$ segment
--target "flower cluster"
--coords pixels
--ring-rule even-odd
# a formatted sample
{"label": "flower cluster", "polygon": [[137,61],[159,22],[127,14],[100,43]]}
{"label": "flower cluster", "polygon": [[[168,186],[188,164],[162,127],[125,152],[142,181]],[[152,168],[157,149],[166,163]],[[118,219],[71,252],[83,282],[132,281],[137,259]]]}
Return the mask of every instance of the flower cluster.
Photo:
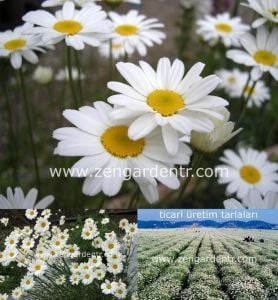
{"label": "flower cluster", "polygon": [[[50,284],[49,277],[55,278],[55,284],[61,286],[65,286],[69,285],[73,287],[81,285],[88,286],[97,282],[96,286],[105,295],[113,295],[118,299],[125,299],[127,295],[127,283],[123,281],[126,277],[125,271],[124,267],[129,263],[129,254],[133,245],[137,225],[134,223],[130,223],[126,218],[120,221],[119,228],[125,231],[125,236],[119,236],[114,231],[110,232],[105,231],[105,222],[102,221],[109,218],[99,215],[99,219],[87,218],[81,228],[77,226],[73,228],[63,228],[53,224],[50,220],[52,212],[47,209],[40,212],[33,209],[28,209],[25,213],[26,218],[35,222],[34,226],[15,227],[9,235],[5,238],[4,243],[5,248],[0,254],[0,263],[4,266],[8,266],[11,264],[26,271],[25,275],[19,280],[19,286],[12,291],[12,295],[13,299],[19,299],[26,296],[34,290],[43,293],[43,286]],[[87,260],[80,261],[81,254],[81,248],[72,238],[73,232],[79,232],[81,239],[89,243],[92,253]],[[57,265],[61,269],[57,274]],[[60,220],[66,218],[63,215]]]}

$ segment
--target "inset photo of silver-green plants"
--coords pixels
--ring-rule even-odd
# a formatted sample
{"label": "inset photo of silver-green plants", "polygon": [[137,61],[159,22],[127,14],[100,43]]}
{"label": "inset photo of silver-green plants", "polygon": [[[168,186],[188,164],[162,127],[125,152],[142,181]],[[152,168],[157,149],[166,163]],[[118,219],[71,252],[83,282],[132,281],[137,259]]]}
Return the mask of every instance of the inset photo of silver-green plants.
{"label": "inset photo of silver-green plants", "polygon": [[87,210],[54,210],[46,209],[42,210],[29,209],[25,210],[0,210],[0,300],[12,299],[35,300],[73,300],[78,299],[83,300],[136,299],[137,279],[137,252],[135,235],[137,231],[137,216],[135,211],[127,210],[123,211]]}
{"label": "inset photo of silver-green plants", "polygon": [[36,208],[64,209],[77,207],[82,209],[191,208],[278,208],[278,118],[278,5],[277,0],[21,0],[0,0],[0,127],[0,207],[5,209]]}

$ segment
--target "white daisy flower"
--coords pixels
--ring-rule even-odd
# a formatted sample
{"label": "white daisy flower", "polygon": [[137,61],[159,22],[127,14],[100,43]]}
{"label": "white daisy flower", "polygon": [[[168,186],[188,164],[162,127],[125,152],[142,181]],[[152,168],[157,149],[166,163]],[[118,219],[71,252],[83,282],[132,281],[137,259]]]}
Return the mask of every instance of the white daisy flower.
{"label": "white daisy flower", "polygon": [[197,28],[197,34],[201,35],[204,40],[212,45],[216,44],[220,41],[227,47],[236,46],[240,46],[239,38],[251,28],[247,25],[242,23],[242,19],[239,17],[231,17],[230,14],[225,12],[225,13],[214,16],[208,15],[204,17],[204,19],[197,21],[198,30]]}
{"label": "white daisy flower", "polygon": [[34,220],[37,216],[38,215],[38,211],[35,209],[27,209],[25,212],[25,214],[26,218],[30,220]]}
{"label": "white daisy flower", "polygon": [[101,220],[101,224],[106,225],[104,224],[108,224],[110,220],[108,219],[110,218],[104,218]]}
{"label": "white daisy flower", "polygon": [[[101,44],[101,45],[98,49],[101,56],[106,57],[106,58],[110,57],[110,51],[112,50],[112,55],[115,60],[119,60],[119,58],[124,57],[126,53],[132,54],[134,50],[135,49],[128,44],[122,43],[117,43],[113,41],[112,40],[112,45],[109,44],[111,43],[106,41]],[[111,45],[112,47],[112,49],[110,49]]]}
{"label": "white daisy flower", "polygon": [[34,50],[42,51],[42,53],[43,49],[39,47],[42,46],[39,36],[32,34],[26,34],[26,30],[31,26],[28,24],[24,24],[26,25],[16,27],[14,30],[8,30],[4,32],[0,33],[0,57],[9,57],[11,64],[14,69],[20,69],[22,65],[22,58],[33,64],[38,63],[38,57]]}
{"label": "white daisy flower", "polygon": [[254,83],[251,79],[247,86],[246,87],[247,80],[240,82],[242,83],[233,89],[230,93],[232,97],[238,97],[244,92],[243,94],[246,99],[250,94],[250,98],[247,104],[248,107],[261,107],[264,102],[271,99],[270,90],[266,85],[265,82],[260,80],[256,82],[255,86],[254,87]]}
{"label": "white daisy flower", "polygon": [[99,35],[110,32],[110,23],[106,18],[106,13],[102,10],[100,6],[92,5],[87,5],[80,10],[76,10],[73,2],[67,1],[63,6],[63,10],[57,11],[54,15],[46,11],[42,10],[33,11],[26,14],[23,18],[24,21],[40,26],[32,29],[33,32],[42,34],[42,40],[46,43],[52,42],[51,43],[55,44],[63,40],[65,40],[67,46],[71,46],[77,50],[83,50],[86,44],[97,48],[100,44],[100,40]]}
{"label": "white daisy flower", "polygon": [[0,300],[8,300],[8,296],[9,298],[8,294],[4,293],[5,294],[0,294]]}
{"label": "white daisy flower", "polygon": [[62,285],[66,282],[66,278],[65,275],[63,275],[59,276],[59,277],[55,279],[55,283],[58,285]]}
{"label": "white daisy flower", "polygon": [[112,275],[116,275],[122,272],[123,270],[123,264],[121,262],[113,261],[110,263],[108,263],[108,267],[107,270],[108,272],[114,274]]}
{"label": "white daisy flower", "polygon": [[33,248],[35,243],[33,239],[29,237],[25,238],[22,241],[21,248],[25,250],[27,250]]}
{"label": "white daisy flower", "polygon": [[50,67],[38,66],[35,70],[32,77],[34,81],[38,82],[37,83],[45,85],[50,83],[53,79],[53,69]]}
{"label": "white daisy flower", "polygon": [[215,152],[227,142],[240,132],[242,129],[240,128],[233,132],[235,127],[235,123],[230,121],[230,114],[227,109],[224,108],[218,111],[220,113],[224,116],[224,120],[219,120],[211,117],[211,119],[215,126],[212,132],[206,133],[201,133],[193,131],[191,136],[191,140],[190,142],[194,149],[200,152],[205,153],[211,153]]}
{"label": "white daisy flower", "polygon": [[116,289],[114,293],[114,296],[119,299],[125,299],[127,295],[127,293],[126,284],[124,282],[120,281],[114,284]]}
{"label": "white daisy flower", "polygon": [[9,218],[1,218],[0,221],[0,223],[4,225],[6,228],[9,223]]}
{"label": "white daisy flower", "polygon": [[37,202],[36,203],[38,192],[38,190],[34,188],[30,190],[26,196],[25,197],[23,191],[20,187],[15,188],[14,192],[13,194],[12,188],[8,187],[7,190],[7,196],[0,195],[0,208],[3,209],[29,209],[27,208],[43,209],[51,205],[54,200],[54,196],[48,196]]}
{"label": "white daisy flower", "polygon": [[254,67],[255,73],[270,72],[273,77],[278,81],[278,49],[277,45],[278,35],[278,28],[274,28],[271,33],[263,26],[258,29],[256,38],[250,34],[244,35],[241,39],[241,43],[246,51],[242,50],[229,50],[227,53],[227,57],[240,64],[243,64],[250,67]]}
{"label": "white daisy flower", "polygon": [[[59,81],[69,81],[69,73],[68,68],[64,68],[66,69],[60,69],[57,73],[55,77],[56,80]],[[78,80],[79,76],[79,74],[78,69],[73,67],[71,71],[72,71],[72,79],[74,80]],[[80,75],[80,79],[83,80],[87,77],[84,76],[86,75],[82,73]]]}
{"label": "white daisy flower", "polygon": [[121,219],[119,223],[119,228],[120,228],[124,230],[128,227],[129,223],[128,219],[124,218],[125,219]]}
{"label": "white daisy flower", "polygon": [[269,162],[267,159],[267,154],[264,152],[260,152],[251,148],[245,149],[241,148],[238,155],[234,152],[230,150],[224,150],[224,156],[219,159],[226,164],[217,166],[216,169],[226,170],[226,172],[217,172],[220,178],[219,179],[219,184],[228,184],[227,189],[226,187],[227,194],[232,194],[236,193],[238,199],[243,199],[252,188],[257,188],[264,197],[269,191],[274,192],[278,192],[278,164]]}
{"label": "white daisy flower", "polygon": [[[173,189],[178,189],[180,182],[169,168],[170,165],[174,166],[175,163],[188,164],[191,151],[187,145],[182,144],[179,149],[175,157],[171,156],[164,150],[160,132],[155,132],[150,136],[134,141],[128,137],[128,131],[129,125],[127,121],[115,121],[111,120],[110,115],[112,111],[112,107],[104,102],[94,102],[94,108],[89,106],[81,107],[79,111],[73,110],[68,110],[64,111],[64,116],[77,127],[62,128],[54,131],[53,137],[60,140],[54,154],[69,156],[85,156],[72,167],[72,175],[80,177],[85,170],[86,178],[83,187],[83,193],[90,195],[95,195],[102,191],[109,196],[115,196],[120,190],[123,182],[126,176],[130,173],[138,184],[147,199],[152,202],[158,200],[157,184],[156,180]],[[161,176],[161,169],[163,169],[163,176]]]}
{"label": "white daisy flower", "polygon": [[34,229],[35,231],[39,233],[43,233],[49,230],[50,224],[50,223],[47,219],[43,217],[39,217],[36,221],[36,223]]}
{"label": "white daisy flower", "polygon": [[23,292],[22,288],[18,287],[14,289],[14,291],[13,289],[11,294],[13,298],[14,299],[20,299],[22,297],[23,293]]}
{"label": "white daisy flower", "polygon": [[114,293],[116,288],[114,284],[113,286],[112,284],[109,280],[105,280],[105,282],[101,284],[101,289],[103,293],[103,294],[107,295],[112,294]]}
{"label": "white daisy flower", "polygon": [[278,2],[275,0],[248,0],[248,4],[242,4],[249,7],[262,16],[253,22],[252,27],[256,28],[261,26],[264,24],[268,21],[278,24]]}
{"label": "white daisy flower", "polygon": [[81,280],[84,285],[88,285],[91,284],[96,277],[94,273],[95,272],[89,271],[84,271],[86,272],[82,272],[80,276]]}
{"label": "white daisy flower", "polygon": [[[234,91],[242,88],[242,84],[244,81],[245,85],[248,79],[248,74],[247,72],[243,72],[236,68],[236,69],[231,70],[223,69],[216,71],[216,74],[220,77],[221,81],[219,88],[223,88],[228,95],[231,96],[231,92],[233,92],[233,97],[235,96]],[[238,97],[242,94],[240,93],[235,97]]]}
{"label": "white daisy flower", "polygon": [[69,279],[70,283],[73,285],[78,285],[80,281],[80,275],[76,274],[72,274]]}
{"label": "white daisy flower", "polygon": [[113,43],[123,45],[127,54],[132,54],[136,50],[141,56],[145,56],[147,53],[147,47],[151,47],[155,44],[161,44],[163,40],[167,36],[163,32],[157,29],[165,27],[155,18],[146,19],[146,15],[139,15],[138,11],[134,10],[130,10],[126,15],[121,15],[115,12],[110,12],[109,16],[112,21],[112,25],[113,27],[112,32],[109,36],[113,41]]}
{"label": "white daisy flower", "polygon": [[34,276],[26,275],[25,277],[21,279],[21,288],[25,291],[32,289],[35,283],[33,277]]}
{"label": "white daisy flower", "polygon": [[136,233],[137,231],[137,224],[135,223],[129,223],[129,224],[126,229],[126,232],[132,235]]}
{"label": "white daisy flower", "polygon": [[128,131],[129,139],[136,140],[143,138],[149,134],[157,127],[161,128],[164,144],[167,150],[171,155],[175,155],[181,146],[179,139],[181,134],[190,136],[192,130],[200,132],[209,132],[213,130],[214,126],[208,116],[212,116],[219,119],[223,119],[223,116],[215,111],[215,108],[228,105],[227,101],[219,97],[209,95],[217,86],[221,81],[216,75],[212,75],[202,78],[200,74],[204,68],[205,64],[199,63],[195,64],[185,76],[185,68],[183,62],[177,59],[171,64],[169,58],[163,58],[159,60],[156,72],[148,63],[141,61],[139,67],[130,63],[118,63],[117,68],[129,85],[118,82],[109,82],[107,87],[120,94],[109,97],[108,101],[113,104],[118,105],[111,114],[112,119],[136,118],[131,124]]}
{"label": "white daisy flower", "polygon": [[113,239],[109,239],[105,241],[102,244],[102,250],[105,252],[119,251],[120,250],[120,246],[119,242]]}
{"label": "white daisy flower", "polygon": [[32,274],[36,276],[40,276],[43,275],[47,268],[47,267],[46,263],[42,260],[35,260],[30,263],[28,267],[28,271]]}
{"label": "white daisy flower", "polygon": [[242,202],[239,201],[233,198],[225,200],[224,203],[224,207],[227,209],[243,209],[247,208],[252,209],[277,209],[278,207],[278,193],[270,192],[269,191],[263,199],[260,193],[257,189],[251,189],[248,193],[246,197],[244,197]]}

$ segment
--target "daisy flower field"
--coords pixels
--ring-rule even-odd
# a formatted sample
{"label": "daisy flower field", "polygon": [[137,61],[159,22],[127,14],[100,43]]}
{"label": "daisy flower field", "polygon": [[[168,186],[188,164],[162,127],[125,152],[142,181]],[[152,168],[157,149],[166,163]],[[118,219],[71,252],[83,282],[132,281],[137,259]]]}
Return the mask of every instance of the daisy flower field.
{"label": "daisy flower field", "polygon": [[[28,209],[28,217],[39,218],[36,227],[41,232],[51,226],[34,212],[39,209],[94,209],[189,208],[274,208],[278,194],[278,120],[278,51],[277,2],[269,0],[214,1],[173,0],[169,6],[165,0],[35,0],[33,6],[24,6],[25,0],[20,0],[23,6],[16,11],[9,1],[1,1],[0,36],[0,209]],[[120,282],[117,289],[101,270],[96,275],[85,268],[80,278],[73,272],[68,279],[59,274],[54,283],[61,287],[70,280],[71,284],[89,286],[97,277],[103,279],[101,288],[105,296],[112,292],[120,299],[125,293],[125,284]],[[47,272],[40,257],[30,262],[28,271],[22,279],[22,285],[27,291],[37,287],[29,273]],[[107,268],[116,276],[125,267],[120,261]],[[82,237],[93,237],[95,232],[84,230]],[[31,242],[27,239],[23,241],[26,249]],[[78,249],[74,246],[70,249],[75,253]],[[17,288],[14,295],[21,294]],[[106,226],[107,218],[101,223]]]}

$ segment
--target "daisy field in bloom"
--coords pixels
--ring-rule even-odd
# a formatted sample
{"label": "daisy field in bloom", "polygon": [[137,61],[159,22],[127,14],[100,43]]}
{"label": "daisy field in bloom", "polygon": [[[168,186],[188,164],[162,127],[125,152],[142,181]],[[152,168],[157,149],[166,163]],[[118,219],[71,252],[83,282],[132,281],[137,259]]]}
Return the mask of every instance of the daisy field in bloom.
{"label": "daisy field in bloom", "polygon": [[80,10],[76,10],[73,2],[66,2],[63,6],[62,10],[57,11],[54,15],[46,11],[42,10],[33,11],[26,14],[22,19],[26,22],[36,25],[32,30],[32,32],[42,35],[42,40],[46,43],[51,43],[56,44],[63,40],[65,40],[67,46],[72,47],[77,50],[83,50],[86,44],[97,48],[100,44],[99,34],[109,33],[110,24],[106,17],[106,13],[102,10],[100,6],[92,5],[87,5]]}
{"label": "daisy field in bloom", "polygon": [[224,150],[224,156],[219,159],[225,164],[219,165],[215,168],[224,168],[228,171],[220,175],[219,182],[221,184],[227,184],[226,191],[228,195],[236,194],[238,199],[242,199],[247,196],[248,192],[253,188],[256,188],[264,197],[269,192],[278,192],[278,163],[273,163],[268,161],[266,152],[260,152],[251,148],[240,148],[238,154],[231,150]]}
{"label": "daisy field in bloom", "polygon": [[239,64],[243,64],[249,67],[253,67],[258,73],[269,72],[273,76],[275,80],[278,80],[278,49],[277,45],[278,35],[278,29],[274,28],[270,33],[266,27],[262,26],[257,31],[256,39],[253,35],[249,34],[242,36],[241,41],[244,50],[229,50],[227,53],[227,57],[232,60]]}
{"label": "daisy field in bloom", "polygon": [[[129,295],[134,291],[135,285],[131,283],[132,275],[127,272],[127,268],[136,262],[133,251],[135,246],[134,241],[136,224],[124,219],[128,227],[135,230],[120,229],[117,225],[102,223],[103,218],[114,220],[115,214],[111,211],[107,214],[101,214],[96,211],[81,211],[82,215],[71,216],[72,219],[76,219],[76,224],[67,223],[63,228],[55,222],[55,217],[62,212],[56,211],[45,210],[37,211],[33,219],[28,218],[30,226],[19,225],[8,230],[10,234],[5,234],[4,243],[4,249],[1,245],[0,257],[1,269],[9,268],[13,262],[14,273],[9,276],[13,282],[7,297],[12,296],[14,300],[23,297],[44,300],[51,298],[55,299],[58,289],[68,300],[74,294],[83,299],[90,297],[97,299],[105,299],[104,295],[109,295],[116,299],[130,299]],[[98,249],[81,232],[88,230],[94,226],[96,235],[101,241]],[[47,216],[48,227],[45,231],[38,230],[37,226]],[[27,216],[30,214],[30,210],[21,212]],[[89,256],[84,256],[84,253],[93,253]],[[12,220],[14,215],[9,211]]]}
{"label": "daisy field in bloom", "polygon": [[168,58],[163,58],[159,60],[156,71],[144,61],[140,61],[139,66],[129,63],[123,63],[121,62],[116,65],[119,72],[128,84],[119,82],[109,82],[107,87],[115,92],[119,93],[108,98],[109,102],[117,106],[111,114],[112,119],[136,118],[131,123],[128,132],[128,136],[133,140],[137,140],[145,137],[158,127],[161,129],[164,144],[167,150],[171,155],[175,155],[179,150],[181,144],[179,140],[182,136],[188,136],[188,141],[192,130],[199,132],[209,132],[213,130],[214,126],[209,117],[214,117],[220,119],[225,118],[214,109],[219,108],[229,105],[227,101],[220,97],[209,95],[219,84],[220,80],[216,75],[212,75],[202,78],[200,75],[206,65],[197,62],[185,75],[185,68],[183,63],[177,59],[172,64]]}
{"label": "daisy field in bloom", "polygon": [[154,18],[148,18],[144,15],[140,15],[138,11],[134,10],[130,10],[126,15],[121,15],[115,12],[110,12],[109,16],[112,22],[112,33],[107,37],[113,40],[113,43],[117,44],[124,45],[126,53],[130,55],[136,50],[141,56],[145,56],[147,53],[147,48],[152,47],[156,44],[161,45],[166,36],[160,29],[164,27],[163,23],[158,22],[158,19]]}
{"label": "daisy field in bloom", "polygon": [[214,16],[206,15],[205,17],[197,22],[198,29],[197,30],[197,34],[201,35],[203,39],[213,45],[217,44],[220,40],[226,47],[236,46],[240,46],[239,40],[242,35],[246,33],[250,29],[249,25],[243,24],[240,17],[231,17],[228,12]]}
{"label": "daisy field in bloom", "polygon": [[[158,200],[157,184],[157,180],[164,184],[170,188],[175,189],[179,188],[179,182],[175,175],[170,171],[168,166],[172,166],[175,164],[188,164],[190,159],[191,151],[188,145],[182,144],[174,157],[168,154],[164,149],[161,137],[160,131],[155,131],[149,136],[145,136],[135,141],[128,138],[129,120],[111,120],[110,115],[113,110],[111,106],[103,102],[94,102],[94,107],[84,106],[78,110],[68,110],[64,111],[64,116],[77,127],[71,127],[61,128],[54,131],[53,137],[59,141],[54,153],[63,156],[85,156],[72,167],[74,177],[86,177],[83,187],[83,193],[90,196],[95,195],[102,191],[109,196],[114,196],[119,192],[129,170],[148,201],[153,202]],[[151,175],[149,170],[154,169],[162,169],[169,170],[167,176],[160,176],[160,173]],[[82,175],[81,170],[87,170],[87,175]],[[113,173],[107,175],[105,170],[109,170]],[[97,175],[99,170],[102,170],[102,176]]]}

